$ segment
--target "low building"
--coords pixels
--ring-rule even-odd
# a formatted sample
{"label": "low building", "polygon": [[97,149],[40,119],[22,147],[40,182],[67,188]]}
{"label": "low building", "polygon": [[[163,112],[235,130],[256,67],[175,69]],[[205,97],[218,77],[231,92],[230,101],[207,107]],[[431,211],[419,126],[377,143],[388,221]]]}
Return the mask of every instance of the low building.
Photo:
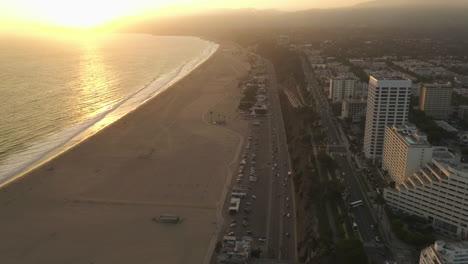
{"label": "low building", "polygon": [[427,247],[421,251],[420,257],[419,264],[468,264],[468,242],[463,242],[447,243],[441,240],[437,240],[433,245]]}
{"label": "low building", "polygon": [[461,76],[456,76],[454,79],[454,85],[459,88],[468,88],[468,76],[467,76],[459,75]]}
{"label": "low building", "polygon": [[462,105],[458,106],[458,118],[462,120],[468,120],[468,105]]}
{"label": "low building", "polygon": [[437,232],[464,240],[468,238],[468,164],[462,163],[451,154],[447,153],[452,156],[452,159],[439,159],[435,156],[430,163],[422,167],[404,182],[395,186],[395,188],[385,188],[383,196],[386,202],[390,207],[401,210],[409,214],[415,215],[424,218],[430,223]]}
{"label": "low building", "polygon": [[449,124],[445,121],[441,120],[435,120],[434,122],[440,127],[446,131],[446,132],[453,133],[458,133],[459,131],[455,128]]}
{"label": "low building", "polygon": [[400,184],[404,183],[407,179],[409,177],[421,167],[431,161],[432,155],[432,147],[427,140],[427,136],[421,132],[414,125],[408,124],[395,126],[397,125],[388,126],[385,133],[384,146],[382,164],[382,168],[385,169],[396,183]]}
{"label": "low building", "polygon": [[223,253],[217,256],[217,264],[246,264],[250,257],[251,247],[252,237],[242,237],[241,241],[236,239],[238,238],[232,236],[224,236],[223,241]]}
{"label": "low building", "polygon": [[342,107],[341,116],[340,116],[342,119],[349,118],[354,122],[357,122],[361,120],[365,117],[367,108],[367,100],[365,99],[347,99],[342,101]]}

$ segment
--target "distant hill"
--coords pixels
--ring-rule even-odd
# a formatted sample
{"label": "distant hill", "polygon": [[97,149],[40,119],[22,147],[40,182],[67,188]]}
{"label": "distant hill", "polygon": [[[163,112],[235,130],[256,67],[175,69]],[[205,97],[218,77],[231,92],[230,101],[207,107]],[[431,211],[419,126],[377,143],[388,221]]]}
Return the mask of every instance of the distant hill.
{"label": "distant hill", "polygon": [[123,22],[121,27],[127,31],[135,31],[152,32],[162,34],[180,34],[186,32],[221,32],[232,29],[271,28],[317,28],[354,27],[377,28],[401,27],[408,28],[468,28],[468,0],[375,0],[344,8],[322,9],[314,9],[292,12],[288,12],[273,10],[241,9],[220,9],[189,15],[180,15],[176,17],[150,17],[142,21]]}

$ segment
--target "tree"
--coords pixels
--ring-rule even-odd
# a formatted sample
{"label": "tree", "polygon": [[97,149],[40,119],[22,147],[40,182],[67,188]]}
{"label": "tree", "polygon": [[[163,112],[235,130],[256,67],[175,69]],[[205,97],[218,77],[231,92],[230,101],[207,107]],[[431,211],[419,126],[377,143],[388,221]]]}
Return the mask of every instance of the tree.
{"label": "tree", "polygon": [[320,152],[318,155],[318,159],[321,163],[323,167],[329,170],[331,170],[333,169],[335,165],[335,161],[327,154],[323,152]]}
{"label": "tree", "polygon": [[368,264],[368,259],[361,241],[357,239],[342,239],[336,243],[335,247],[337,255],[341,263],[352,264]]}
{"label": "tree", "polygon": [[222,243],[219,241],[218,241],[215,248],[215,251],[218,255],[219,253],[220,252],[222,247]]}
{"label": "tree", "polygon": [[252,258],[260,258],[262,251],[260,248],[256,248],[258,249],[253,249],[251,250],[251,254],[250,254]]}

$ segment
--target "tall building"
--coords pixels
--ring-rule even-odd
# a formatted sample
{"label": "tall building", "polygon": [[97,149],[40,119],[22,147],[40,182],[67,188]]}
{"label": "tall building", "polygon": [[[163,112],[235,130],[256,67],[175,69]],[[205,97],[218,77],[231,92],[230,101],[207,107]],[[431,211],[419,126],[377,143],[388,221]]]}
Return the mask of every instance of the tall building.
{"label": "tall building", "polygon": [[406,123],[408,119],[408,115],[412,82],[411,80],[404,80],[399,77],[389,77],[371,76],[369,82],[368,90],[367,107],[366,122],[364,140],[364,149],[365,156],[375,162],[382,157],[384,141],[385,130],[388,125],[402,125]]}
{"label": "tall building", "polygon": [[351,118],[352,122],[357,122],[364,118],[366,114],[367,102],[365,99],[347,99],[342,101],[342,107],[341,116],[340,116],[342,119],[347,118]]}
{"label": "tall building", "polygon": [[329,98],[332,102],[333,103],[340,102],[345,99],[349,99],[353,97],[354,95],[354,90],[355,90],[358,83],[358,81],[356,77],[352,75],[348,74],[349,75],[344,75],[339,77],[331,78],[330,79],[329,94]]}
{"label": "tall building", "polygon": [[451,84],[425,84],[420,88],[419,101],[419,109],[425,112],[425,114],[432,117],[436,119],[447,119],[450,113],[450,109],[452,93],[453,88],[452,88]]}
{"label": "tall building", "polygon": [[427,247],[421,251],[419,264],[468,264],[468,242],[463,242],[447,243],[441,240],[437,240],[434,244]]}
{"label": "tall building", "polygon": [[434,150],[434,156],[430,163],[426,164],[401,184],[396,184],[395,188],[385,188],[383,196],[386,202],[390,207],[401,210],[410,214],[419,216],[427,220],[432,225],[435,230],[446,235],[463,239],[468,239],[468,164],[462,163],[446,150],[444,151],[438,151]]}
{"label": "tall building", "polygon": [[399,184],[403,184],[405,180],[409,177],[421,167],[430,162],[432,158],[432,147],[427,140],[427,136],[421,132],[413,125],[407,124],[398,126],[393,125],[386,128],[382,161],[382,168],[388,171],[388,172],[394,181]]}

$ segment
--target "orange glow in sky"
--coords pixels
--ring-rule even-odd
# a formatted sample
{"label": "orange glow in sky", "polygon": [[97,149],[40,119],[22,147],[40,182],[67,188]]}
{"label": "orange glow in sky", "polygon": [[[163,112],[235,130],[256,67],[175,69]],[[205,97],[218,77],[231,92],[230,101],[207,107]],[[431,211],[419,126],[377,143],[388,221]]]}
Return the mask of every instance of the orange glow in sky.
{"label": "orange glow in sky", "polygon": [[[218,8],[257,8],[261,9],[272,8],[286,10],[296,10],[310,8],[325,8],[350,5],[367,0],[254,0],[137,0],[0,0],[0,25],[11,25],[15,23],[30,24],[38,24],[82,29],[91,28],[107,23],[119,18],[133,16],[153,11],[157,12],[158,9],[174,6],[179,6],[184,12],[206,10]],[[161,9],[168,13],[177,12],[177,8],[170,8],[168,9]]]}

